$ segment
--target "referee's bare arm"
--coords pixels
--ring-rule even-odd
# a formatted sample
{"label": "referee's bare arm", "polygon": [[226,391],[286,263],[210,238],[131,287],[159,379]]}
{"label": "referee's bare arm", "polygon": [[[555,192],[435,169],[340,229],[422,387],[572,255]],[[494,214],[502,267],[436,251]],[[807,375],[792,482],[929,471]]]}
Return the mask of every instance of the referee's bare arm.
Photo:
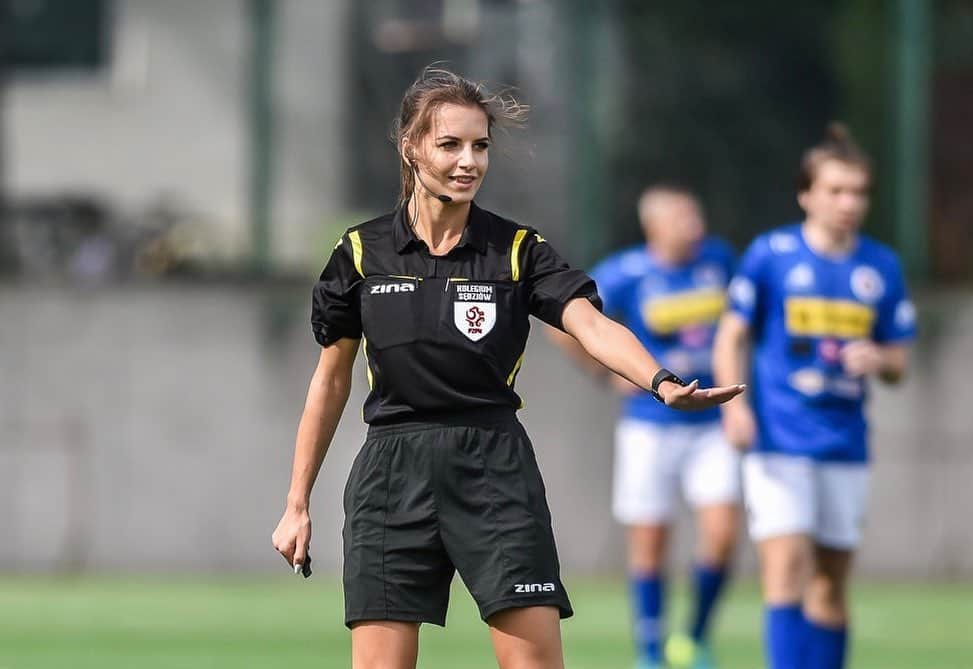
{"label": "referee's bare arm", "polygon": [[[587,353],[613,371],[646,390],[651,390],[652,379],[661,366],[628,329],[602,314],[585,298],[576,298],[567,304],[562,314],[563,329],[577,339]],[[700,389],[696,380],[684,387],[664,380],[658,389],[666,404],[673,408],[690,410],[701,409],[728,401],[742,392],[745,386],[738,384],[706,389]]]}
{"label": "referee's bare arm", "polygon": [[344,338],[322,349],[317,366],[310,382],[305,405],[297,432],[291,481],[284,513],[272,536],[273,547],[293,566],[303,565],[311,535],[311,523],[308,510],[311,491],[350,393],[353,364],[360,344],[360,340]]}

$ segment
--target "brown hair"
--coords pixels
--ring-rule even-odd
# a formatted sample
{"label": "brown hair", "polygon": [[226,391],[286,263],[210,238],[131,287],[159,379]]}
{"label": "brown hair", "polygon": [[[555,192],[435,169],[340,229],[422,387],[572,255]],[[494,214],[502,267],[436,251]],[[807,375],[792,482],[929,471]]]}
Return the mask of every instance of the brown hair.
{"label": "brown hair", "polygon": [[859,167],[871,175],[871,162],[868,156],[853,139],[847,127],[839,122],[830,122],[826,129],[824,138],[821,142],[805,151],[801,160],[797,184],[798,192],[804,192],[810,189],[822,164],[830,160],[834,160]]}
{"label": "brown hair", "polygon": [[644,188],[640,194],[637,205],[637,209],[640,214],[644,206],[652,199],[659,195],[674,195],[681,196],[693,201],[697,206],[702,207],[699,198],[692,188],[686,185],[676,181],[660,181]]}
{"label": "brown hair", "polygon": [[[489,93],[482,83],[473,82],[441,67],[430,65],[424,69],[403,95],[399,113],[393,124],[391,138],[399,153],[404,139],[414,147],[418,146],[420,139],[431,127],[433,115],[442,105],[453,104],[477,108],[483,111],[488,120],[488,135],[492,138],[494,125],[520,127],[526,120],[529,107],[518,102],[506,88],[496,93]],[[402,206],[410,198],[415,186],[415,175],[412,167],[405,157],[400,157],[400,190],[398,206]]]}

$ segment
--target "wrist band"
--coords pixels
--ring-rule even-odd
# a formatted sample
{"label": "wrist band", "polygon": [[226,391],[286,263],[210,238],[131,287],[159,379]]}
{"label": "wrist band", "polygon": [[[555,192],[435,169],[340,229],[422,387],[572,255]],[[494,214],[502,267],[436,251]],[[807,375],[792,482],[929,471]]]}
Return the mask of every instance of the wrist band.
{"label": "wrist band", "polygon": [[661,368],[654,376],[651,383],[651,394],[656,400],[664,404],[665,400],[657,390],[663,381],[668,381],[684,387],[688,384],[685,381],[669,370],[665,368]]}

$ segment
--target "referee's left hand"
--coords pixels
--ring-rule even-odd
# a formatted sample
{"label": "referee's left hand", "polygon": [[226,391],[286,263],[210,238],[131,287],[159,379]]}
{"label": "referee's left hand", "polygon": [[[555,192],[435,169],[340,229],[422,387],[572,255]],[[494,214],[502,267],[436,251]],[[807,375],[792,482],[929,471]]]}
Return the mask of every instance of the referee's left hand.
{"label": "referee's left hand", "polygon": [[730,386],[709,388],[699,388],[698,379],[684,386],[664,380],[659,388],[659,392],[665,400],[665,404],[671,408],[683,410],[701,410],[727,402],[743,392],[746,388],[746,384],[738,384]]}

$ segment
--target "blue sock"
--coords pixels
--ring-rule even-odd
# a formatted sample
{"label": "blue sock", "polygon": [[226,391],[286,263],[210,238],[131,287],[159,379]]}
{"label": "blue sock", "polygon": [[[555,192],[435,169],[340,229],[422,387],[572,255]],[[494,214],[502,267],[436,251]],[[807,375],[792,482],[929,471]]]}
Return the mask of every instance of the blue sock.
{"label": "blue sock", "polygon": [[791,605],[765,607],[765,651],[769,669],[803,669],[804,644],[806,637],[806,622],[799,602]]}
{"label": "blue sock", "polygon": [[662,636],[662,615],[664,600],[664,581],[659,573],[631,574],[630,582],[634,619],[634,632],[637,651],[640,657],[655,662],[662,662],[661,642]]}
{"label": "blue sock", "polygon": [[693,572],[695,607],[690,632],[692,639],[698,643],[705,642],[707,635],[709,622],[716,603],[722,591],[728,571],[725,565],[712,566],[695,565]]}
{"label": "blue sock", "polygon": [[806,626],[807,641],[806,648],[806,669],[843,669],[847,646],[847,627],[826,627],[807,619]]}

